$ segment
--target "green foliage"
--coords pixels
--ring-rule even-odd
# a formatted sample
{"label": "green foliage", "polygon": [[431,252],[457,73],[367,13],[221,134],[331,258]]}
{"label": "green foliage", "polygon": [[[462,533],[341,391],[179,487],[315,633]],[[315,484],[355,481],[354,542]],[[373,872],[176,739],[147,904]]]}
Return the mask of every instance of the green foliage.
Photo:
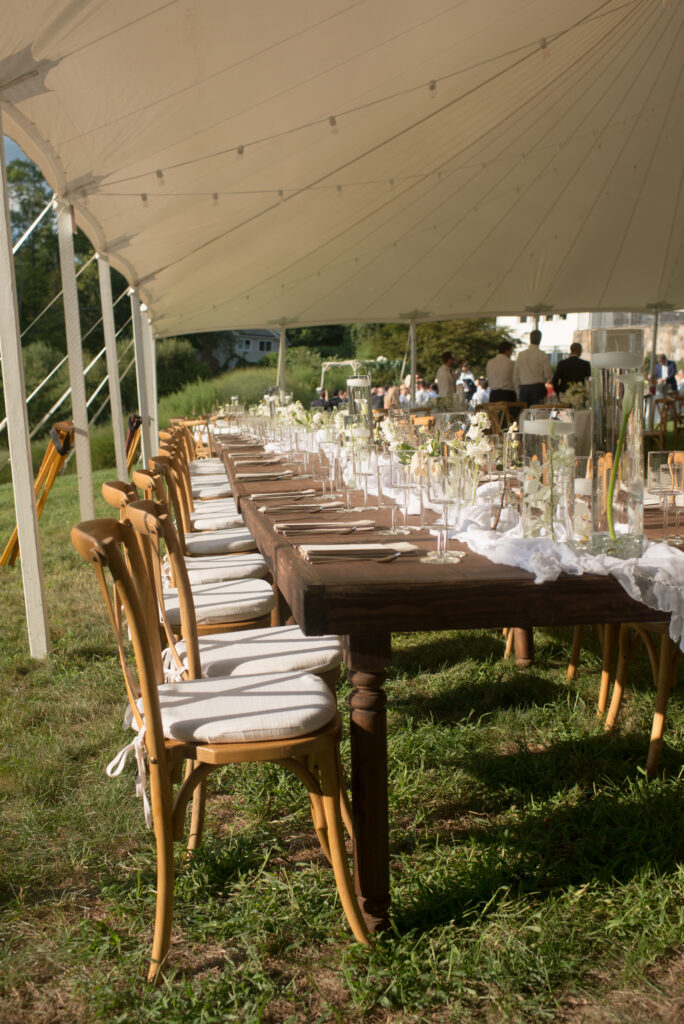
{"label": "green foliage", "polygon": [[193,346],[188,339],[171,337],[159,340],[156,344],[156,356],[158,396],[162,397],[181,389],[184,385],[194,381],[207,378],[209,374],[209,368],[200,362]]}
{"label": "green foliage", "polygon": [[323,325],[296,329],[288,329],[288,340],[291,347],[305,346],[313,349],[325,359],[347,359],[352,357],[354,353],[350,325]]}
{"label": "green foliage", "polygon": [[[430,380],[434,378],[441,363],[442,352],[452,350],[457,365],[467,360],[476,375],[483,374],[487,360],[496,354],[500,341],[509,338],[506,328],[497,328],[493,320],[482,318],[417,324],[417,372]],[[405,373],[409,372],[408,327],[402,324],[361,324],[352,326],[352,338],[358,358],[374,358],[383,355],[400,367],[406,357]],[[392,382],[398,383],[398,372]]]}

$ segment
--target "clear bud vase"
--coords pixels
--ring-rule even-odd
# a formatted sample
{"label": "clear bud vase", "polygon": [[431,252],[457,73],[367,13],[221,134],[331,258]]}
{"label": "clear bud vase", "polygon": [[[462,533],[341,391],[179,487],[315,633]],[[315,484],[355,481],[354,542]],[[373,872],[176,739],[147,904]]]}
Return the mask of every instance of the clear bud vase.
{"label": "clear bud vase", "polygon": [[639,330],[594,330],[592,341],[592,525],[591,550],[595,553],[607,553],[621,558],[639,557],[643,549],[643,332]]}
{"label": "clear bud vase", "polygon": [[571,410],[557,410],[551,408],[528,411],[522,424],[523,458],[522,478],[523,536],[533,538],[543,537],[564,542],[572,535],[572,524],[575,447],[574,421]]}

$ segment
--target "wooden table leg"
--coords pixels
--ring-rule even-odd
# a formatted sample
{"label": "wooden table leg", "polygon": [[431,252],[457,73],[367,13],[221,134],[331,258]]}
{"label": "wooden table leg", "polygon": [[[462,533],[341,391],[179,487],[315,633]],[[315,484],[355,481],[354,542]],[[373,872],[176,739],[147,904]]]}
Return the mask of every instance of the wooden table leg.
{"label": "wooden table leg", "polygon": [[532,627],[514,627],[514,634],[515,662],[517,668],[526,668],[531,667],[534,663],[534,636]]}
{"label": "wooden table leg", "polygon": [[383,686],[391,659],[391,636],[387,634],[358,634],[345,638],[345,659],[353,689],[350,700],[351,720],[352,803],[354,826],[354,868],[356,893],[366,924],[372,933],[389,925],[389,842],[387,764],[386,696]]}

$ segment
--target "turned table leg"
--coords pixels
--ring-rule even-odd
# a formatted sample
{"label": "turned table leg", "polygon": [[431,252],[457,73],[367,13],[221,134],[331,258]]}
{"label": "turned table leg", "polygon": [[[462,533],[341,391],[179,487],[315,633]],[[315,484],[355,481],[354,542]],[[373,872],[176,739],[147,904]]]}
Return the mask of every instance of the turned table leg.
{"label": "turned table leg", "polygon": [[350,726],[352,776],[352,803],[354,827],[354,864],[355,888],[360,907],[369,930],[375,932],[388,926],[390,898],[389,889],[389,850],[387,754],[386,696],[383,686],[391,656],[391,636],[387,634],[356,635],[345,638],[345,659],[353,689],[350,701],[351,715]]}
{"label": "turned table leg", "polygon": [[534,663],[534,636],[532,627],[514,627],[514,636],[515,662],[517,668],[526,668],[531,667]]}

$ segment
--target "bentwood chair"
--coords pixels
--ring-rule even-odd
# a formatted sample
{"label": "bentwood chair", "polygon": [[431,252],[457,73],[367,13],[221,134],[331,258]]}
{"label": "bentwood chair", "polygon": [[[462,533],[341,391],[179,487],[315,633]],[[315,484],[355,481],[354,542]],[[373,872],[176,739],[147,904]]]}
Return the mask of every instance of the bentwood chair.
{"label": "bentwood chair", "polygon": [[[164,668],[167,681],[185,677],[224,677],[236,673],[249,675],[269,671],[311,671],[323,678],[334,694],[339,679],[342,651],[340,639],[335,636],[306,637],[297,626],[282,626],[199,635],[196,619],[193,593],[175,529],[165,506],[151,501],[136,501],[126,505],[124,514],[142,540],[141,544],[154,586],[160,620],[165,628],[168,646],[164,654]],[[178,630],[167,621],[161,562],[161,545],[165,548],[179,597],[181,641],[177,639]]]}
{"label": "bentwood chair", "polygon": [[[308,791],[314,824],[323,852],[332,865],[341,904],[356,940],[367,944],[367,932],[353,890],[344,844],[340,814],[341,782],[338,767],[338,749],[342,723],[333,697],[324,682],[313,674],[287,673],[163,684],[161,657],[151,623],[154,617],[145,568],[133,526],[108,519],[81,523],[72,529],[72,540],[79,554],[94,567],[117,641],[136,739],[116,758],[118,772],[129,750],[134,748],[138,762],[142,792],[146,792],[144,774],[149,774],[150,799],[146,815],[155,833],[157,875],[155,924],[148,980],[159,981],[169,949],[172,923],[174,883],[174,843],[183,840],[187,807],[213,769],[227,764],[272,761],[294,772]],[[135,660],[135,670],[130,661],[124,635],[124,619],[127,624]],[[178,782],[184,760],[190,764],[184,780]]]}

